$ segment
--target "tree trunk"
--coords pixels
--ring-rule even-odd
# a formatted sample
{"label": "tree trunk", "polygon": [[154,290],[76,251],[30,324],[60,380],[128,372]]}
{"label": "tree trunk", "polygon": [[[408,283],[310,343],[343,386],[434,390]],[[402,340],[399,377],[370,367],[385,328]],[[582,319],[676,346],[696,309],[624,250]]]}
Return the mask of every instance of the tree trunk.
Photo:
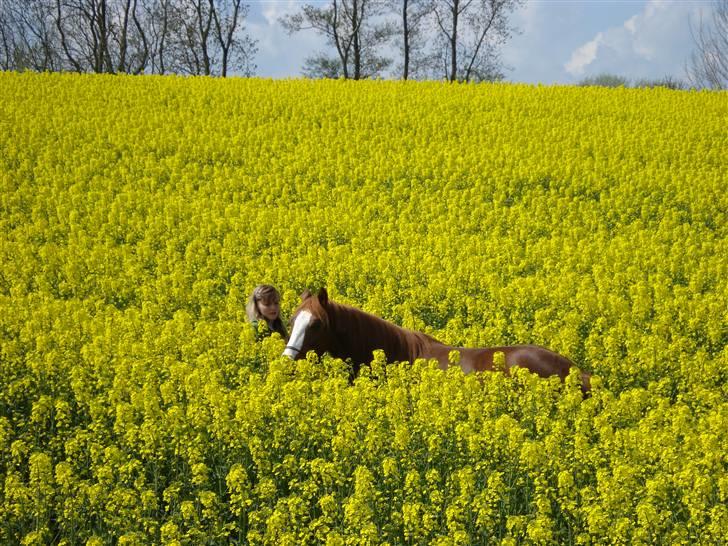
{"label": "tree trunk", "polygon": [[408,0],[403,0],[403,10],[402,14],[403,18],[403,34],[404,48],[403,52],[404,58],[403,79],[406,80],[408,79],[409,67],[410,49],[409,42],[408,11]]}
{"label": "tree trunk", "polygon": [[162,31],[159,44],[159,73],[163,75],[165,72],[165,46],[167,34],[169,14],[169,0],[163,0],[163,14]]}
{"label": "tree trunk", "polygon": [[208,40],[209,32],[212,20],[212,4],[213,0],[209,0],[210,10],[206,23],[204,19],[202,7],[203,0],[199,0],[196,4],[196,9],[198,17],[198,27],[200,38],[200,44],[202,56],[202,73],[205,75],[211,75],[211,62],[208,49]]}
{"label": "tree trunk", "polygon": [[144,30],[137,17],[136,11],[137,9],[137,0],[134,0],[132,11],[132,15],[133,21],[142,39],[143,49],[142,55],[138,66],[133,70],[134,74],[139,74],[144,71],[150,58],[149,46],[148,39]]}
{"label": "tree trunk", "polygon": [[338,25],[339,21],[339,7],[338,0],[333,0],[333,22],[332,27],[333,37],[342,65],[344,79],[349,79],[348,66],[349,47],[344,48],[342,43]]}
{"label": "tree trunk", "polygon": [[499,7],[491,2],[491,13],[487,24],[481,33],[477,46],[472,55],[465,75],[465,81],[469,82],[474,64],[487,34],[491,28],[498,13]]}
{"label": "tree trunk", "polygon": [[117,72],[127,72],[126,60],[128,45],[128,30],[129,14],[131,6],[131,0],[126,0],[124,8],[124,14],[122,23],[121,34],[119,42],[119,62],[117,68]]}
{"label": "tree trunk", "polygon": [[453,82],[457,80],[457,33],[458,27],[459,5],[459,0],[454,0],[453,8],[452,29],[450,44],[451,54],[451,60],[450,81]]}
{"label": "tree trunk", "polygon": [[99,48],[101,73],[102,72],[114,73],[113,63],[112,62],[110,53],[109,44],[110,32],[108,27],[107,0],[99,0],[98,22],[99,38]]}
{"label": "tree trunk", "polygon": [[358,81],[361,77],[361,47],[359,31],[359,5],[358,0],[353,0],[352,19],[353,42],[354,50],[353,52],[354,56],[354,79]]}
{"label": "tree trunk", "polygon": [[82,72],[80,64],[73,56],[70,50],[63,27],[61,5],[60,0],[56,0],[56,18],[55,22],[61,38],[61,44],[68,60],[77,72]]}

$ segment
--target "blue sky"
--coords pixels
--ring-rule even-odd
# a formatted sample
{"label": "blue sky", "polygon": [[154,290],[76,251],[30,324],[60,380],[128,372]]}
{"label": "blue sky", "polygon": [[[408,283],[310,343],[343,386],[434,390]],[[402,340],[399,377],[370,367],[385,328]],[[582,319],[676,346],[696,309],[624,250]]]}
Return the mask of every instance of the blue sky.
{"label": "blue sky", "polygon": [[[512,69],[506,72],[506,78],[511,81],[551,84],[556,83],[574,83],[586,77],[607,72],[624,76],[633,80],[642,78],[683,77],[685,63],[693,49],[689,21],[696,25],[702,13],[706,20],[710,12],[710,0],[527,0],[525,5],[512,14],[511,21],[520,30],[502,50],[504,62]],[[302,2],[294,0],[249,0],[250,13],[246,23],[250,34],[258,41],[257,76],[277,78],[299,77],[305,58],[315,52],[327,50],[324,40],[313,31],[305,31],[289,36],[278,21],[280,16],[296,12]]]}

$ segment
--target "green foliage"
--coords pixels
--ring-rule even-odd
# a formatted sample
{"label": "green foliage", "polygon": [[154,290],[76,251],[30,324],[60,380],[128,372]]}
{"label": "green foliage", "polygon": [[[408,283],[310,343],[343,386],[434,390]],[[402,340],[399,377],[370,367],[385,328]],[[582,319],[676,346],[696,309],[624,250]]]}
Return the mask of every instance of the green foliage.
{"label": "green foliage", "polygon": [[629,87],[629,80],[622,76],[606,73],[605,73],[594,76],[590,76],[583,79],[577,84],[581,86],[591,86],[615,88],[620,87]]}
{"label": "green foliage", "polygon": [[677,78],[668,75],[661,78],[655,79],[640,79],[635,82],[634,87],[643,88],[663,87],[668,89],[677,90],[684,90],[688,88],[687,84],[683,81]]}
{"label": "green foliage", "polygon": [[598,87],[617,88],[621,87],[648,88],[655,88],[657,87],[674,90],[685,90],[689,87],[684,81],[669,75],[659,78],[654,79],[644,78],[638,79],[633,82],[623,76],[607,73],[597,75],[584,78],[578,82],[578,85],[584,87]]}

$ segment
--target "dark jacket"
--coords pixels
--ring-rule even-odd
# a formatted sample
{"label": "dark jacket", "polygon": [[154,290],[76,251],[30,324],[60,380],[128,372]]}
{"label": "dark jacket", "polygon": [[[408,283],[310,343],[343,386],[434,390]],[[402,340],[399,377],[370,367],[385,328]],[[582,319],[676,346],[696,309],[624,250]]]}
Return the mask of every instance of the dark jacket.
{"label": "dark jacket", "polygon": [[[269,336],[274,332],[278,332],[285,341],[289,338],[285,327],[280,317],[271,323],[265,319],[260,319],[251,321],[251,325],[256,335],[256,340],[259,341],[264,338]],[[259,324],[263,325],[259,330]]]}

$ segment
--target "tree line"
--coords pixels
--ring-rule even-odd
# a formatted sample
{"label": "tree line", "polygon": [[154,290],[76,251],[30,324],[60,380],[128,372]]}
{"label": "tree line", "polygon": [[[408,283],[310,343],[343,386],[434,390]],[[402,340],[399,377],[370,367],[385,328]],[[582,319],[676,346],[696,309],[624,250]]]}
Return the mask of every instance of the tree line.
{"label": "tree line", "polygon": [[[453,81],[489,81],[502,79],[504,67],[499,54],[500,47],[509,39],[514,29],[509,21],[509,15],[525,0],[331,0],[323,5],[304,4],[297,13],[280,19],[283,26],[291,33],[312,29],[325,37],[331,50],[310,56],[303,67],[303,74],[310,77],[340,77],[356,79],[380,76],[388,69],[404,80],[412,78],[432,78]],[[395,66],[395,60],[382,53],[392,43],[399,52],[401,61]]]}
{"label": "tree line", "polygon": [[[257,41],[250,36],[245,25],[250,6],[241,0],[3,0],[0,4],[0,69],[145,74],[229,75],[252,76],[256,70]],[[450,81],[491,81],[503,79],[505,68],[499,51],[515,30],[508,18],[526,0],[330,0],[302,5],[294,14],[282,17],[279,22],[290,34],[312,30],[324,38],[328,49],[307,57],[301,72],[306,77],[360,79],[391,75],[404,79],[442,79]],[[728,0],[715,0],[711,16],[700,20],[692,30],[696,49],[684,67],[689,84],[695,87],[728,88]]]}
{"label": "tree line", "polygon": [[249,8],[242,0],[4,0],[0,5],[0,67],[6,70],[68,71],[103,73],[216,75],[225,76],[234,71],[242,75],[252,75],[256,68],[253,61],[257,46],[245,31],[244,24]]}
{"label": "tree line", "polygon": [[[4,0],[0,5],[0,68],[6,70],[69,71],[102,73],[215,75],[224,77],[230,74],[249,76],[254,74],[257,43],[247,31],[245,23],[250,7],[241,0]],[[281,18],[280,22],[289,33],[314,30],[324,37],[331,50],[310,56],[302,68],[304,76],[359,79],[383,76],[386,71],[392,71],[404,78],[443,78],[453,81],[495,80],[504,77],[498,48],[512,35],[508,15],[525,0],[330,0],[326,3],[303,4],[295,14]],[[393,44],[402,56],[399,65],[387,53]]]}

